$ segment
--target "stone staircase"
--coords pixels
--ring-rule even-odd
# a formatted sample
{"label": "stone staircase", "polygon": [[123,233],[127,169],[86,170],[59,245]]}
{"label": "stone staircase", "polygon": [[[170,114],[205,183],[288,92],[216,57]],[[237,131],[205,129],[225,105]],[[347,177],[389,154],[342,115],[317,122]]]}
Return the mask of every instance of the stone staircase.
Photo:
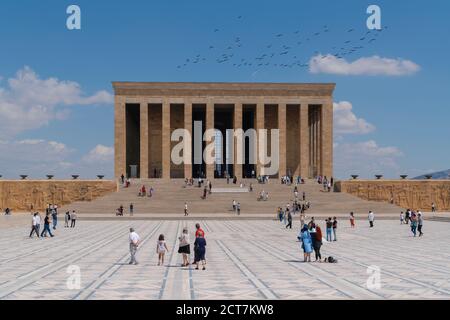
{"label": "stone staircase", "polygon": [[[81,215],[85,214],[114,216],[117,208],[122,204],[127,216],[129,212],[129,204],[134,203],[134,216],[174,214],[178,216],[183,216],[185,202],[187,202],[189,214],[195,214],[225,216],[235,215],[232,210],[232,199],[241,203],[241,215],[269,215],[274,216],[277,207],[286,205],[294,200],[293,185],[289,186],[280,184],[278,180],[273,179],[267,184],[259,184],[253,179],[243,180],[245,191],[252,181],[254,192],[234,192],[240,185],[227,184],[225,180],[212,180],[213,191],[218,191],[207,195],[206,199],[202,200],[203,187],[190,186],[184,187],[184,179],[165,180],[155,179],[139,180],[131,180],[131,186],[127,188],[120,187],[118,192],[114,192],[90,202],[76,202],[62,208],[61,212],[74,209]],[[377,213],[398,215],[402,209],[394,205],[380,202],[366,201],[345,193],[331,192],[323,192],[321,186],[312,180],[307,180],[306,183],[298,186],[300,198],[305,190],[307,200],[311,202],[311,207],[308,211],[308,215],[346,215],[351,211],[366,215],[369,209]],[[138,193],[141,185],[145,185],[147,190],[153,186],[154,192],[152,197],[139,197]],[[261,189],[269,193],[269,199],[265,201],[256,201]]]}

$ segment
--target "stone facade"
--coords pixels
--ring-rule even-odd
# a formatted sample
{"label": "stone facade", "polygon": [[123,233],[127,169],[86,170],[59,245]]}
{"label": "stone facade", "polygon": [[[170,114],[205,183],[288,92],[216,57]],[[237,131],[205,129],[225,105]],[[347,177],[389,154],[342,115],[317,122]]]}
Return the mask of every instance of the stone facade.
{"label": "stone facade", "polygon": [[[170,156],[171,148],[175,143],[170,141],[171,133],[178,128],[192,128],[193,118],[199,117],[204,119],[206,129],[215,128],[217,123],[226,121],[226,129],[240,129],[244,122],[248,125],[250,116],[251,128],[257,129],[280,129],[278,176],[287,174],[314,177],[318,175],[333,176],[333,111],[332,96],[336,84],[266,83],[170,83],[148,82],[112,82],[115,93],[115,176],[131,175],[131,167],[137,168],[137,178],[153,178],[156,172],[161,172],[158,176],[166,179],[173,178],[189,178],[195,175],[193,166],[189,164],[175,166],[171,162]],[[239,179],[248,175],[249,166],[243,174],[244,164],[232,164],[233,172]],[[215,165],[206,165],[202,169],[210,180],[217,174]],[[218,113],[223,116],[224,108],[231,113],[231,120],[224,120],[214,114]],[[256,174],[264,174],[264,167],[257,162],[255,169]],[[193,110],[193,105],[202,106],[202,116],[198,115],[199,109]],[[136,106],[142,110],[136,110]]]}
{"label": "stone facade", "polygon": [[392,202],[397,205],[404,208],[417,209],[430,211],[432,203],[434,202],[438,211],[450,211],[450,180],[351,180],[349,181],[337,181],[335,187],[335,191],[348,193],[363,199],[368,200],[388,202]]}
{"label": "stone facade", "polygon": [[48,204],[56,204],[59,206],[65,205],[77,201],[90,201],[109,193],[117,191],[117,182],[109,180],[0,180],[0,207],[3,211],[7,207],[13,210],[19,211],[42,210],[46,208]]}

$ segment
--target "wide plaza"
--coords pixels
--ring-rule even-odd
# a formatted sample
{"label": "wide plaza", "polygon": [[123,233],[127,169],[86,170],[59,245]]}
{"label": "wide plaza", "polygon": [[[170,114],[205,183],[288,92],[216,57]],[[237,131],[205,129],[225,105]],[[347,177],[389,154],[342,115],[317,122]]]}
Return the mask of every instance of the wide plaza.
{"label": "wide plaza", "polygon": [[[0,217],[0,299],[228,299],[450,299],[450,223],[425,220],[424,237],[413,238],[408,226],[400,225],[398,220],[377,220],[372,230],[365,219],[357,220],[356,229],[351,229],[347,220],[340,219],[336,242],[323,242],[322,256],[332,256],[338,259],[338,263],[303,263],[303,255],[297,236],[300,227],[298,217],[294,216],[294,229],[286,230],[283,224],[274,220],[208,220],[78,221],[75,229],[66,228],[60,223],[53,238],[37,239],[28,237],[31,217],[23,216]],[[184,226],[189,228],[192,240],[195,222],[199,222],[206,233],[207,247],[207,261],[206,270],[196,270],[192,267],[181,267],[181,255],[177,254],[178,238]],[[138,265],[129,265],[128,236],[128,227],[134,227],[143,241],[137,253]],[[157,266],[156,241],[159,234],[164,234],[170,250],[163,266]],[[367,287],[367,281],[377,267],[380,271],[380,288]],[[72,287],[73,270],[80,270],[80,288]],[[324,230],[323,222],[319,223]]]}

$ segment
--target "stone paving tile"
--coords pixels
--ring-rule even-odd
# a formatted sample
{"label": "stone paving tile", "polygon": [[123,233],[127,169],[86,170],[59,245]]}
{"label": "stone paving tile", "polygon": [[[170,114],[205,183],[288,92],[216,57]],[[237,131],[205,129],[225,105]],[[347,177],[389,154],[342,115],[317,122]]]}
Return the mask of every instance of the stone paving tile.
{"label": "stone paving tile", "polygon": [[[338,241],[324,244],[322,251],[323,256],[332,255],[338,259],[338,264],[302,263],[303,255],[297,240],[298,222],[294,220],[294,229],[287,231],[282,223],[266,220],[238,221],[200,220],[206,233],[207,245],[207,270],[196,270],[192,267],[180,267],[181,257],[178,253],[178,236],[185,225],[193,234],[195,221],[187,220],[151,221],[80,221],[75,229],[59,228],[55,231],[56,237],[47,239],[28,238],[29,224],[4,228],[0,226],[0,299],[411,299],[450,299],[450,223],[426,221],[424,228],[425,236],[413,239],[409,227],[392,220],[376,221],[375,228],[370,229],[365,221],[360,221],[355,229],[351,229],[346,221],[339,222]],[[138,252],[139,266],[128,265],[128,230],[133,225],[144,241]],[[157,266],[156,243],[159,234],[165,234],[169,249],[164,266]],[[367,289],[368,266],[378,266],[381,271],[381,289]],[[81,273],[81,285],[79,289],[68,289],[67,282],[70,276],[67,268],[72,265],[79,266]]]}

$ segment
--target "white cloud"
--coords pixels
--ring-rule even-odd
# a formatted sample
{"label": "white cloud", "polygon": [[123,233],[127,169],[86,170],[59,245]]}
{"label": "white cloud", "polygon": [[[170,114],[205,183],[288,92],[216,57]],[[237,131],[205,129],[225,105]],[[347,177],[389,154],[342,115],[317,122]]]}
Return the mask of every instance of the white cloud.
{"label": "white cloud", "polygon": [[85,163],[91,164],[98,163],[96,164],[103,163],[107,163],[112,164],[114,159],[114,149],[113,147],[109,147],[102,145],[99,144],[94,148],[86,155],[81,159]]}
{"label": "white cloud", "polygon": [[413,62],[412,61],[399,58],[395,59],[387,58],[383,58],[378,56],[366,57],[361,58],[352,62],[348,62],[347,60],[328,54],[329,55],[318,55],[311,58],[309,63],[310,73],[318,74],[321,73],[341,75],[367,75],[374,76],[378,75],[391,76],[403,76],[415,74],[420,70],[420,66]]}
{"label": "white cloud", "polygon": [[41,79],[30,67],[25,67],[16,73],[15,77],[8,79],[7,86],[0,86],[0,137],[12,137],[24,131],[39,128],[46,125],[53,120],[59,120],[67,118],[69,111],[67,107],[75,105],[111,104],[113,101],[113,96],[109,93],[105,91],[101,91],[97,92],[91,96],[84,96],[79,84],[72,81],[63,81],[56,78]]}
{"label": "white cloud", "polygon": [[393,177],[398,175],[400,171],[400,167],[397,162],[398,158],[403,156],[402,151],[393,146],[380,146],[373,140],[368,140],[368,141],[353,143],[334,143],[334,160],[336,175],[343,178],[348,177],[352,174],[357,174],[363,177],[373,178],[374,174],[384,174],[382,175]]}
{"label": "white cloud", "polygon": [[16,178],[21,174],[26,174],[38,178],[44,178],[46,174],[53,174],[61,169],[61,165],[73,154],[74,150],[59,142],[33,139],[34,140],[24,140],[8,142],[4,141],[0,142],[0,167],[2,170],[1,175],[9,177]]}
{"label": "white cloud", "polygon": [[101,145],[97,145],[85,155],[80,158],[76,157],[76,151],[62,143],[54,141],[49,141],[38,139],[25,139],[27,140],[13,141],[9,142],[0,140],[0,174],[8,178],[17,179],[22,174],[26,174],[31,178],[44,179],[47,174],[55,175],[56,178],[68,179],[73,174],[78,174],[85,178],[94,178],[98,174],[103,174],[109,177],[113,177],[113,148]]}
{"label": "white cloud", "polygon": [[344,134],[366,134],[375,131],[375,126],[367,122],[365,119],[359,118],[353,113],[353,107],[351,103],[346,101],[343,101],[332,104],[334,105],[333,114],[334,112],[334,130],[337,135]]}

